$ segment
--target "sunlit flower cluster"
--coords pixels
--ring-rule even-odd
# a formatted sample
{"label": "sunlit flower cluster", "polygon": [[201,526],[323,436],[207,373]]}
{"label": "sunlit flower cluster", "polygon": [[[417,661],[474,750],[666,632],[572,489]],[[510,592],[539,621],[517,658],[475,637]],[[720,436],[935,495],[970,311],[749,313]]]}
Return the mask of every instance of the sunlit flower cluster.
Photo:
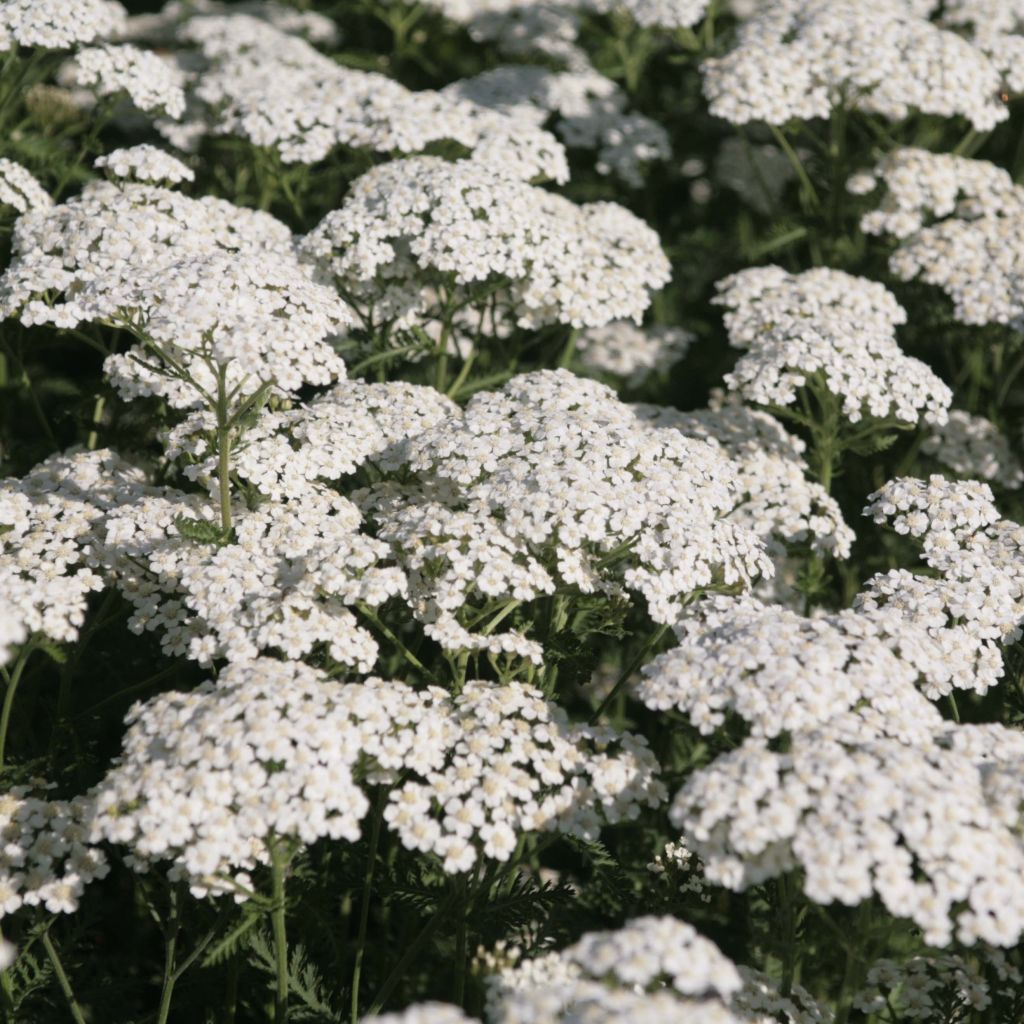
{"label": "sunlit flower cluster", "polygon": [[10,207],[19,213],[24,213],[30,210],[46,208],[52,204],[52,199],[30,172],[21,165],[8,159],[0,158],[0,207],[5,206]]}
{"label": "sunlit flower cluster", "polygon": [[308,845],[322,838],[356,841],[369,805],[360,780],[383,781],[408,768],[424,771],[441,763],[447,740],[444,715],[434,707],[445,695],[437,690],[418,693],[402,683],[370,680],[363,684],[336,683],[302,664],[263,660],[228,667],[217,680],[189,693],[167,693],[133,708],[120,760],[91,793],[96,808],[92,836],[130,849],[130,863],[142,870],[158,861],[172,861],[171,876],[187,879],[196,895],[220,891],[246,898],[252,869],[269,861],[276,843],[293,839]]}
{"label": "sunlit flower cluster", "polygon": [[340,208],[327,216],[303,242],[304,251],[334,276],[342,292],[362,306],[384,303],[411,316],[432,301],[422,289],[440,290],[453,305],[464,288],[503,285],[498,301],[507,314],[525,328],[560,322],[577,327],[598,327],[618,318],[639,320],[650,301],[651,291],[667,282],[670,268],[654,231],[624,208],[614,203],[600,202],[577,206],[562,196],[515,180],[473,161],[447,162],[430,156],[384,163],[356,180]]}
{"label": "sunlit flower cluster", "polygon": [[738,124],[759,121],[781,126],[792,119],[827,118],[834,107],[847,106],[899,121],[915,110],[944,117],[963,116],[981,131],[990,130],[1009,115],[998,97],[1003,75],[983,51],[959,35],[931,23],[921,5],[909,0],[769,0],[739,27],[736,46],[723,57],[709,60],[704,64],[704,88],[712,114]]}
{"label": "sunlit flower cluster", "polygon": [[[462,416],[452,416],[408,441],[408,466],[421,480],[420,488],[378,487],[364,499],[381,535],[390,541],[409,574],[409,592],[415,613],[445,646],[465,647],[469,639],[456,614],[464,606],[479,619],[479,604],[498,597],[522,601],[554,591],[557,580],[587,593],[621,594],[625,590],[642,594],[654,621],[671,623],[694,591],[749,583],[772,568],[754,532],[725,518],[738,502],[734,468],[723,450],[673,429],[651,427],[603,386],[563,371],[546,371],[517,377],[500,390],[473,397]],[[517,635],[494,635],[493,626],[482,630],[484,649],[513,650],[539,661],[540,650]]]}
{"label": "sunlit flower cluster", "polygon": [[8,51],[16,46],[57,50],[67,49],[78,43],[89,43],[99,38],[115,37],[126,21],[127,13],[124,7],[115,0],[77,0],[73,16],[69,16],[68,0],[4,0],[0,5],[0,52]]}
{"label": "sunlit flower cluster", "polygon": [[659,777],[657,763],[642,737],[601,727],[570,724],[563,710],[530,686],[470,681],[452,702],[446,739],[448,751],[442,765],[423,770],[392,792],[384,818],[408,849],[436,853],[449,873],[468,871],[480,856],[497,861],[509,861],[523,834],[553,831],[596,840],[603,825],[635,820],[643,807],[658,807],[667,796]]}
{"label": "sunlit flower cluster", "polygon": [[109,451],[53,455],[21,479],[0,480],[0,665],[10,657],[12,647],[36,633],[58,642],[74,641],[85,618],[89,595],[103,587],[103,578],[90,566],[89,549],[95,524],[105,509],[131,499],[145,486],[145,476]]}
{"label": "sunlit flower cluster", "polygon": [[942,289],[953,302],[955,318],[972,326],[995,323],[1018,327],[1024,322],[1024,292],[1021,288],[1022,249],[1018,242],[1024,222],[1024,189],[1017,185],[1006,171],[987,162],[915,150],[901,150],[884,160],[872,174],[856,178],[854,188],[867,189],[880,179],[886,187],[879,210],[866,214],[862,221],[865,231],[892,234],[901,240],[890,259],[890,271],[903,280],[919,279]]}
{"label": "sunlit flower cluster", "polygon": [[65,203],[23,216],[15,226],[14,258],[0,281],[0,313],[19,316],[25,325],[47,323],[64,328],[93,321],[129,328],[143,343],[108,358],[105,368],[112,382],[126,398],[157,393],[179,408],[203,404],[203,394],[216,394],[218,366],[225,367],[226,389],[248,379],[255,385],[271,378],[281,391],[295,391],[305,383],[326,384],[344,376],[344,364],[328,341],[352,320],[348,308],[332,289],[316,282],[295,255],[290,231],[273,217],[208,196],[193,200],[173,190],[137,183],[96,182]]}
{"label": "sunlit flower cluster", "polygon": [[906,321],[906,314],[893,295],[880,284],[828,268],[815,268],[794,276],[775,265],[744,270],[719,282],[716,303],[727,308],[724,318],[731,344],[746,352],[726,379],[726,384],[749,400],[761,404],[786,406],[796,402],[797,391],[818,375],[831,393],[841,399],[843,414],[854,423],[866,414],[880,418],[891,417],[909,423],[944,423],[952,396],[949,387],[924,363],[903,353],[896,340],[895,328]]}
{"label": "sunlit flower cluster", "polygon": [[703,862],[709,880],[737,890],[801,867],[805,893],[815,902],[854,905],[875,895],[894,916],[911,918],[922,930],[929,945],[979,941],[1002,946],[1015,944],[1024,928],[1024,852],[1014,828],[990,809],[985,776],[992,761],[1018,762],[1024,752],[1022,733],[1001,727],[944,727],[936,714],[933,738],[907,743],[883,735],[889,719],[871,726],[842,718],[818,731],[796,734],[786,752],[772,751],[762,739],[752,739],[693,774],[677,795],[670,816]]}

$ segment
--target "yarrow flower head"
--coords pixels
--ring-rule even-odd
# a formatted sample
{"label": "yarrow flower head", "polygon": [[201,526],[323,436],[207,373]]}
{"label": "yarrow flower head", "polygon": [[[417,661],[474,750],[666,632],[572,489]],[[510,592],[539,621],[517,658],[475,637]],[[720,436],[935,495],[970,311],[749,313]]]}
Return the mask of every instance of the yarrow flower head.
{"label": "yarrow flower head", "polygon": [[15,227],[13,260],[0,281],[0,315],[18,315],[23,323],[72,327],[84,322],[102,322],[129,329],[143,344],[108,358],[104,368],[123,397],[158,394],[180,409],[198,405],[217,390],[218,366],[224,368],[227,391],[247,379],[257,383],[272,380],[279,392],[290,393],[308,383],[324,385],[344,376],[344,363],[328,342],[351,321],[350,311],[332,289],[313,280],[310,270],[296,260],[291,232],[271,215],[241,208],[214,197],[190,199],[176,191],[138,183],[93,182],[68,202],[22,216]]}
{"label": "yarrow flower head", "polygon": [[726,455],[711,445],[643,422],[605,386],[561,370],[517,376],[499,391],[474,395],[462,416],[452,416],[408,441],[408,467],[420,479],[419,487],[380,486],[359,499],[409,574],[410,598],[415,614],[442,643],[459,649],[472,643],[500,653],[511,642],[518,653],[539,660],[541,651],[515,634],[469,636],[458,615],[497,597],[525,602],[555,589],[556,582],[614,597],[631,590],[643,595],[655,621],[673,622],[689,596],[700,589],[746,585],[772,566],[752,531],[723,517],[737,504],[734,470]]}
{"label": "yarrow flower head", "polygon": [[145,486],[145,475],[105,449],[97,452],[72,452],[51,456],[21,479],[0,480],[0,665],[10,657],[13,647],[37,633],[59,643],[74,641],[85,618],[89,594],[102,588],[103,580],[90,564],[89,547],[94,538],[94,529],[104,511],[136,496]]}
{"label": "yarrow flower head", "polygon": [[698,439],[720,448],[733,465],[742,499],[730,517],[752,529],[764,540],[775,557],[780,557],[788,545],[807,544],[814,550],[839,558],[847,558],[855,535],[844,520],[838,504],[820,484],[808,479],[809,467],[804,456],[806,443],[788,432],[779,421],[766,412],[743,405],[735,394],[728,396],[714,394],[709,408],[686,412],[664,407],[640,405],[632,407],[654,427],[679,429],[685,436]]}
{"label": "yarrow flower head", "polygon": [[235,13],[203,14],[187,20],[177,31],[179,40],[197,45],[205,67],[198,71],[190,96],[203,106],[200,131],[241,136],[258,146],[276,148],[285,163],[316,163],[338,146],[401,154],[417,153],[436,143],[449,140],[467,149],[474,159],[526,180],[539,176],[562,182],[569,178],[564,147],[532,119],[516,118],[495,110],[429,90],[416,92],[381,74],[341,66],[301,38],[250,14]]}
{"label": "yarrow flower head", "polygon": [[968,325],[1003,324],[1017,329],[1024,325],[1024,291],[1020,284],[1024,262],[1024,250],[1019,241],[1024,225],[1024,188],[1014,183],[1006,171],[987,162],[915,150],[899,150],[885,160],[870,174],[856,176],[854,188],[866,190],[880,179],[886,189],[878,209],[863,216],[862,227],[870,233],[892,234],[901,241],[889,260],[890,270],[902,280],[918,279],[942,289],[953,302],[955,318]]}
{"label": "yarrow flower head", "polygon": [[592,328],[581,333],[576,344],[580,363],[588,372],[596,376],[605,374],[622,379],[627,387],[639,387],[651,377],[664,373],[684,358],[695,336],[684,328],[665,326],[639,327],[628,321],[616,321],[601,327]]}
{"label": "yarrow flower head", "polygon": [[4,158],[0,158],[0,207],[9,206],[19,213],[24,213],[30,210],[45,209],[53,204],[52,198],[29,171],[20,164]]}
{"label": "yarrow flower head", "polygon": [[914,110],[943,117],[964,116],[978,131],[989,131],[1009,114],[999,97],[1003,75],[983,51],[959,35],[935,25],[913,0],[769,0],[739,26],[736,46],[723,57],[709,60],[703,65],[704,89],[712,114],[737,124],[759,121],[780,126],[793,119],[828,118],[834,106],[846,105],[896,121],[905,119]]}
{"label": "yarrow flower head", "polygon": [[99,169],[105,169],[110,177],[154,184],[175,184],[185,181],[193,181],[195,176],[193,171],[178,159],[160,148],[146,144],[141,144],[132,147],[117,149],[101,156],[94,161],[94,166]]}
{"label": "yarrow flower head", "polygon": [[719,598],[703,602],[676,627],[681,643],[644,667],[636,695],[654,710],[676,709],[685,713],[701,732],[711,733],[733,715],[747,723],[753,736],[774,737],[784,732],[797,732],[820,726],[856,706],[903,721],[932,716],[933,709],[914,687],[920,684],[929,696],[947,693],[953,685],[973,689],[981,685],[977,666],[993,668],[982,660],[983,647],[959,635],[960,659],[950,657],[952,645],[930,635],[924,627],[904,620],[895,612],[866,614],[848,610],[809,619],[779,606],[764,605],[754,599]]}
{"label": "yarrow flower head", "polygon": [[179,118],[185,111],[184,73],[171,61],[150,50],[144,50],[129,44],[112,45],[105,44],[77,50],[66,75],[66,84],[89,89],[101,98],[125,93],[138,109],[144,112],[159,112],[173,119]]}
{"label": "yarrow flower head", "polygon": [[[235,478],[243,480],[274,501],[303,498],[317,481],[328,483],[350,475],[367,462],[385,473],[400,469],[407,462],[409,441],[427,430],[461,414],[456,404],[433,388],[396,381],[377,384],[343,380],[308,403],[276,411],[265,410],[231,450],[231,470]],[[194,413],[167,434],[164,451],[172,458],[187,457],[184,476],[205,483],[213,496],[218,486],[214,416],[205,411]]]}
{"label": "yarrow flower head", "polygon": [[406,590],[404,572],[388,564],[388,545],[360,532],[360,515],[354,504],[333,492],[307,487],[300,500],[234,508],[233,539],[229,544],[202,538],[203,527],[216,534],[216,526],[208,520],[208,504],[200,497],[170,490],[145,496],[112,510],[103,520],[93,557],[112,574],[117,586],[136,609],[128,624],[133,631],[158,630],[164,651],[173,656],[185,655],[206,666],[219,657],[240,663],[274,651],[296,660],[322,649],[336,662],[365,673],[371,670],[379,651],[371,633],[358,622],[351,607],[360,603],[373,608]]}
{"label": "yarrow flower head", "polygon": [[0,5],[0,53],[18,46],[57,50],[68,49],[79,43],[89,43],[99,38],[112,38],[118,35],[127,18],[127,10],[115,0],[76,0],[73,17],[66,0],[1,0]]}
{"label": "yarrow flower head", "polygon": [[14,786],[0,796],[0,919],[25,907],[43,907],[48,914],[69,914],[77,911],[82,894],[89,883],[103,878],[110,872],[106,854],[89,838],[94,807],[91,797],[79,797],[69,801],[50,799],[30,786]]}
{"label": "yarrow flower head", "polygon": [[244,892],[251,871],[270,860],[270,846],[281,839],[310,844],[322,838],[356,841],[369,804],[360,783],[394,780],[396,771],[418,767],[422,772],[441,762],[446,746],[445,718],[434,706],[446,696],[436,689],[418,693],[402,683],[370,680],[363,684],[334,682],[305,665],[264,659],[227,667],[217,680],[189,693],[166,693],[132,709],[120,759],[93,791],[96,813],[92,826],[92,838],[130,848],[129,863],[142,871],[158,861],[172,861],[170,877],[188,879],[194,894]]}
{"label": "yarrow flower head", "polygon": [[1024,929],[1024,853],[1014,825],[1002,819],[986,786],[992,763],[1018,764],[1024,751],[1024,733],[998,726],[949,726],[935,715],[930,723],[932,734],[907,742],[887,736],[888,718],[869,721],[853,712],[816,731],[794,734],[788,752],[771,751],[764,740],[754,738],[692,775],[676,796],[669,816],[702,860],[709,880],[737,890],[801,867],[805,894],[815,902],[855,905],[876,895],[892,915],[911,919],[922,929],[928,945],[945,945],[954,937],[966,944],[1014,945]]}
{"label": "yarrow flower head", "polygon": [[1012,490],[1024,486],[1024,469],[1005,436],[994,423],[984,417],[972,415],[962,410],[950,410],[948,422],[923,442],[922,450],[962,477],[988,481]]}
{"label": "yarrow flower head", "polygon": [[501,684],[471,680],[451,703],[449,748],[442,764],[402,784],[391,795],[383,817],[408,849],[436,853],[449,873],[467,872],[480,857],[501,861],[509,861],[522,834],[548,831],[596,840],[603,825],[635,820],[643,807],[658,807],[666,796],[655,759],[643,737],[611,729],[570,723],[561,707],[546,700],[538,689],[517,683]]}
{"label": "yarrow flower head", "polygon": [[950,627],[992,644],[1018,639],[1024,619],[1024,526],[1001,518],[988,485],[977,481],[951,482],[936,474],[926,481],[898,477],[870,496],[866,512],[878,523],[888,523],[898,532],[921,540],[924,560],[934,573],[922,577],[905,570],[894,570],[871,577],[857,601],[866,609],[882,606],[898,610],[905,617],[934,629]]}
{"label": "yarrow flower head", "polygon": [[[991,969],[1000,981],[1018,984],[1024,979],[1000,950],[977,949],[971,960],[959,955],[917,956],[903,962],[887,958],[874,962],[868,971],[864,986],[855,996],[854,1005],[864,1013],[876,1013],[892,1007],[908,1020],[930,1021],[945,1016],[946,1007],[954,1007],[956,1012],[985,1011],[993,1005],[992,990],[985,975],[985,968]],[[976,956],[980,964],[972,962]]]}
{"label": "yarrow flower head", "polygon": [[734,964],[710,941],[699,935],[690,925],[671,917],[637,917],[616,931],[590,932],[566,949],[521,962],[492,974],[487,981],[487,1019],[493,1024],[528,1024],[543,1020],[603,1024],[626,1020],[648,1022],[678,1020],[694,1024],[740,1024],[751,1019],[729,1005],[742,988],[742,979]]}
{"label": "yarrow flower head", "polygon": [[472,161],[449,163],[438,158],[422,157],[384,163],[355,181],[341,208],[328,215],[303,242],[304,251],[335,278],[343,292],[363,307],[389,300],[415,322],[415,314],[439,317],[442,312],[425,308],[440,289],[452,289],[449,301],[484,285],[489,293],[503,285],[494,298],[503,314],[524,328],[560,322],[575,327],[598,327],[618,318],[640,319],[653,291],[669,281],[669,265],[653,230],[619,205],[602,201],[578,206],[561,196],[510,178]]}
{"label": "yarrow flower head", "polygon": [[666,130],[650,117],[626,111],[627,97],[610,79],[593,71],[555,71],[539,66],[511,65],[493,69],[446,86],[442,93],[497,110],[526,123],[541,126],[552,116],[556,117],[555,130],[567,147],[597,150],[595,169],[601,174],[615,174],[632,187],[639,188],[644,184],[644,168],[649,162],[667,160],[672,154]]}
{"label": "yarrow flower head", "polygon": [[924,362],[905,355],[896,343],[895,328],[906,321],[906,313],[888,290],[880,284],[828,268],[815,268],[794,276],[777,266],[746,269],[719,282],[716,303],[727,308],[724,318],[731,345],[746,351],[730,374],[726,375],[726,384],[754,403],[784,406],[794,403],[798,390],[817,374],[830,392],[841,400],[843,413],[853,423],[867,414],[879,418],[892,417],[906,423],[944,423],[953,396],[949,388]]}

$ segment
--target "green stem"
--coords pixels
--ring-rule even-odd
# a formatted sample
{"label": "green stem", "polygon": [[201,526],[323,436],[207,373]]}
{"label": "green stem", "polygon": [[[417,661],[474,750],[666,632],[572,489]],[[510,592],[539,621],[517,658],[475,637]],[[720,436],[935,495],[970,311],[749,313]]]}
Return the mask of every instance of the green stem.
{"label": "green stem", "polygon": [[458,374],[453,382],[446,392],[447,397],[452,398],[456,395],[468,377],[477,355],[478,349],[476,344],[463,363]]}
{"label": "green stem", "polygon": [[91,429],[87,437],[87,450],[95,450],[98,439],[98,429],[101,424],[105,403],[105,396],[101,395],[96,398],[90,423]]}
{"label": "green stem", "polygon": [[446,915],[453,901],[451,895],[440,904],[432,917],[416,936],[406,947],[402,955],[377,994],[366,1016],[371,1017],[376,1015],[385,1004],[411,963],[419,956],[422,949],[437,929]]}
{"label": "green stem", "polygon": [[577,328],[571,328],[566,342],[557,364],[558,368],[568,368],[571,364],[576,351],[576,347],[579,331]]}
{"label": "green stem", "polygon": [[282,849],[280,840],[271,840],[268,845],[271,858],[272,900],[271,918],[275,952],[276,984],[274,1011],[274,1024],[286,1024],[288,1017],[288,990],[289,986],[286,925],[285,874],[288,859]]}
{"label": "green stem", "polygon": [[6,689],[0,717],[0,768],[4,763],[7,737],[12,709],[17,689],[30,656],[34,648],[33,642],[29,641],[21,650],[13,668],[9,674],[3,669],[6,685]]}
{"label": "green stem", "polygon": [[813,209],[820,208],[820,198],[802,162],[782,130],[774,125],[769,125],[770,129],[777,143],[788,159],[801,184],[808,201]]}
{"label": "green stem", "polygon": [[373,881],[379,843],[383,813],[386,796],[386,790],[382,787],[378,794],[372,818],[367,864],[364,875],[360,912],[359,927],[353,972],[351,1002],[351,1023],[356,1024],[359,1018],[359,997],[362,967],[365,951]]}
{"label": "green stem", "polygon": [[465,998],[467,937],[467,911],[468,907],[467,886],[465,876],[459,876],[455,884],[456,899],[458,904],[458,916],[456,928],[456,935],[454,967],[453,1003],[464,1008]]}
{"label": "green stem", "polygon": [[668,625],[662,625],[623,672],[615,684],[590,717],[589,724],[596,724],[628,680],[642,665],[651,651],[655,648],[668,629]]}
{"label": "green stem", "polygon": [[785,997],[789,996],[793,986],[797,948],[795,921],[788,876],[784,874],[777,879],[777,889],[779,897],[779,912],[783,943],[782,962],[781,994]]}
{"label": "green stem", "polygon": [[226,367],[219,364],[217,376],[217,401],[216,406],[217,428],[219,494],[222,529],[226,538],[230,533],[232,528],[231,499],[229,474],[231,445],[226,384]]}
{"label": "green stem", "polygon": [[174,987],[178,976],[175,970],[175,961],[178,935],[180,930],[180,920],[178,912],[177,888],[172,888],[170,894],[170,910],[165,930],[165,950],[163,980],[156,1024],[166,1024],[169,1016]]}
{"label": "green stem", "polygon": [[61,961],[47,929],[42,936],[43,944],[52,966],[59,985],[67,1001],[72,1016],[76,1024],[86,1024],[86,1019],[77,1001],[70,983]]}
{"label": "green stem", "polygon": [[954,693],[951,691],[947,696],[947,698],[954,720],[957,724],[960,724],[961,720],[957,702]]}
{"label": "green stem", "polygon": [[396,648],[401,655],[412,665],[419,670],[426,673],[427,669],[423,664],[405,645],[389,627],[385,625],[375,613],[364,603],[359,603],[356,607]]}

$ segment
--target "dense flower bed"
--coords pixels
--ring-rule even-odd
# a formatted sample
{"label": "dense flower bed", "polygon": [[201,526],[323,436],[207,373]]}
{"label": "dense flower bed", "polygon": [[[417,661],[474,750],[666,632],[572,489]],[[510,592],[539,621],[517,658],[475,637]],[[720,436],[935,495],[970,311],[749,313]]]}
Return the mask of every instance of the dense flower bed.
{"label": "dense flower bed", "polygon": [[1014,1024],[1024,1019],[1024,3],[1008,0],[184,0],[0,0],[0,1019],[27,1024],[216,1022],[448,1024]]}

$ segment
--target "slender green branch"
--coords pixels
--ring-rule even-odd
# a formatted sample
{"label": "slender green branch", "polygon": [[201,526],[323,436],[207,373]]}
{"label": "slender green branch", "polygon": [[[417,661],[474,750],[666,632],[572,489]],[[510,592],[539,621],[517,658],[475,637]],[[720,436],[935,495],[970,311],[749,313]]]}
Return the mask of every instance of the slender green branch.
{"label": "slender green branch", "polygon": [[15,696],[25,668],[32,653],[35,648],[34,642],[30,639],[21,649],[14,665],[10,672],[3,670],[6,686],[2,708],[0,712],[0,767],[3,767],[6,748],[6,743]]}
{"label": "slender green branch", "polygon": [[446,916],[453,902],[454,894],[450,894],[438,907],[428,922],[406,947],[401,957],[379,990],[366,1016],[371,1017],[377,1014],[388,1000],[409,966],[413,963]]}
{"label": "slender green branch", "polygon": [[69,980],[54,944],[47,929],[42,936],[43,944],[62,992],[67,1002],[72,1016],[76,1024],[86,1024],[86,1019],[76,998]]}
{"label": "slender green branch", "polygon": [[790,163],[802,186],[807,198],[813,209],[818,209],[820,205],[820,198],[802,162],[790,143],[785,134],[778,126],[770,125],[770,129],[778,145],[783,151]]}
{"label": "slender green branch", "polygon": [[654,650],[668,629],[668,625],[661,625],[648,642],[629,664],[609,692],[594,711],[589,720],[590,724],[596,724],[629,679],[644,663],[650,652]]}
{"label": "slender green branch", "polygon": [[217,376],[217,396],[216,409],[217,431],[219,499],[220,505],[221,527],[226,538],[230,533],[232,524],[230,478],[231,435],[229,411],[226,389],[226,366],[219,364]]}
{"label": "slender green branch", "polygon": [[164,928],[165,943],[163,976],[157,1020],[157,1024],[167,1024],[169,1016],[174,987],[178,976],[175,967],[177,941],[181,926],[177,888],[172,886],[170,893],[170,909]]}
{"label": "slender green branch", "polygon": [[272,899],[271,917],[275,956],[276,987],[274,1009],[274,1024],[286,1024],[288,1017],[288,1001],[289,985],[286,922],[285,876],[288,860],[280,839],[273,839],[268,844],[271,859]]}
{"label": "slender green branch", "polygon": [[359,1018],[359,998],[362,968],[366,945],[366,940],[371,902],[373,880],[376,863],[384,808],[387,792],[382,786],[378,793],[372,817],[367,862],[363,882],[363,891],[361,899],[359,926],[352,981],[351,1004],[351,1023],[356,1024]]}

